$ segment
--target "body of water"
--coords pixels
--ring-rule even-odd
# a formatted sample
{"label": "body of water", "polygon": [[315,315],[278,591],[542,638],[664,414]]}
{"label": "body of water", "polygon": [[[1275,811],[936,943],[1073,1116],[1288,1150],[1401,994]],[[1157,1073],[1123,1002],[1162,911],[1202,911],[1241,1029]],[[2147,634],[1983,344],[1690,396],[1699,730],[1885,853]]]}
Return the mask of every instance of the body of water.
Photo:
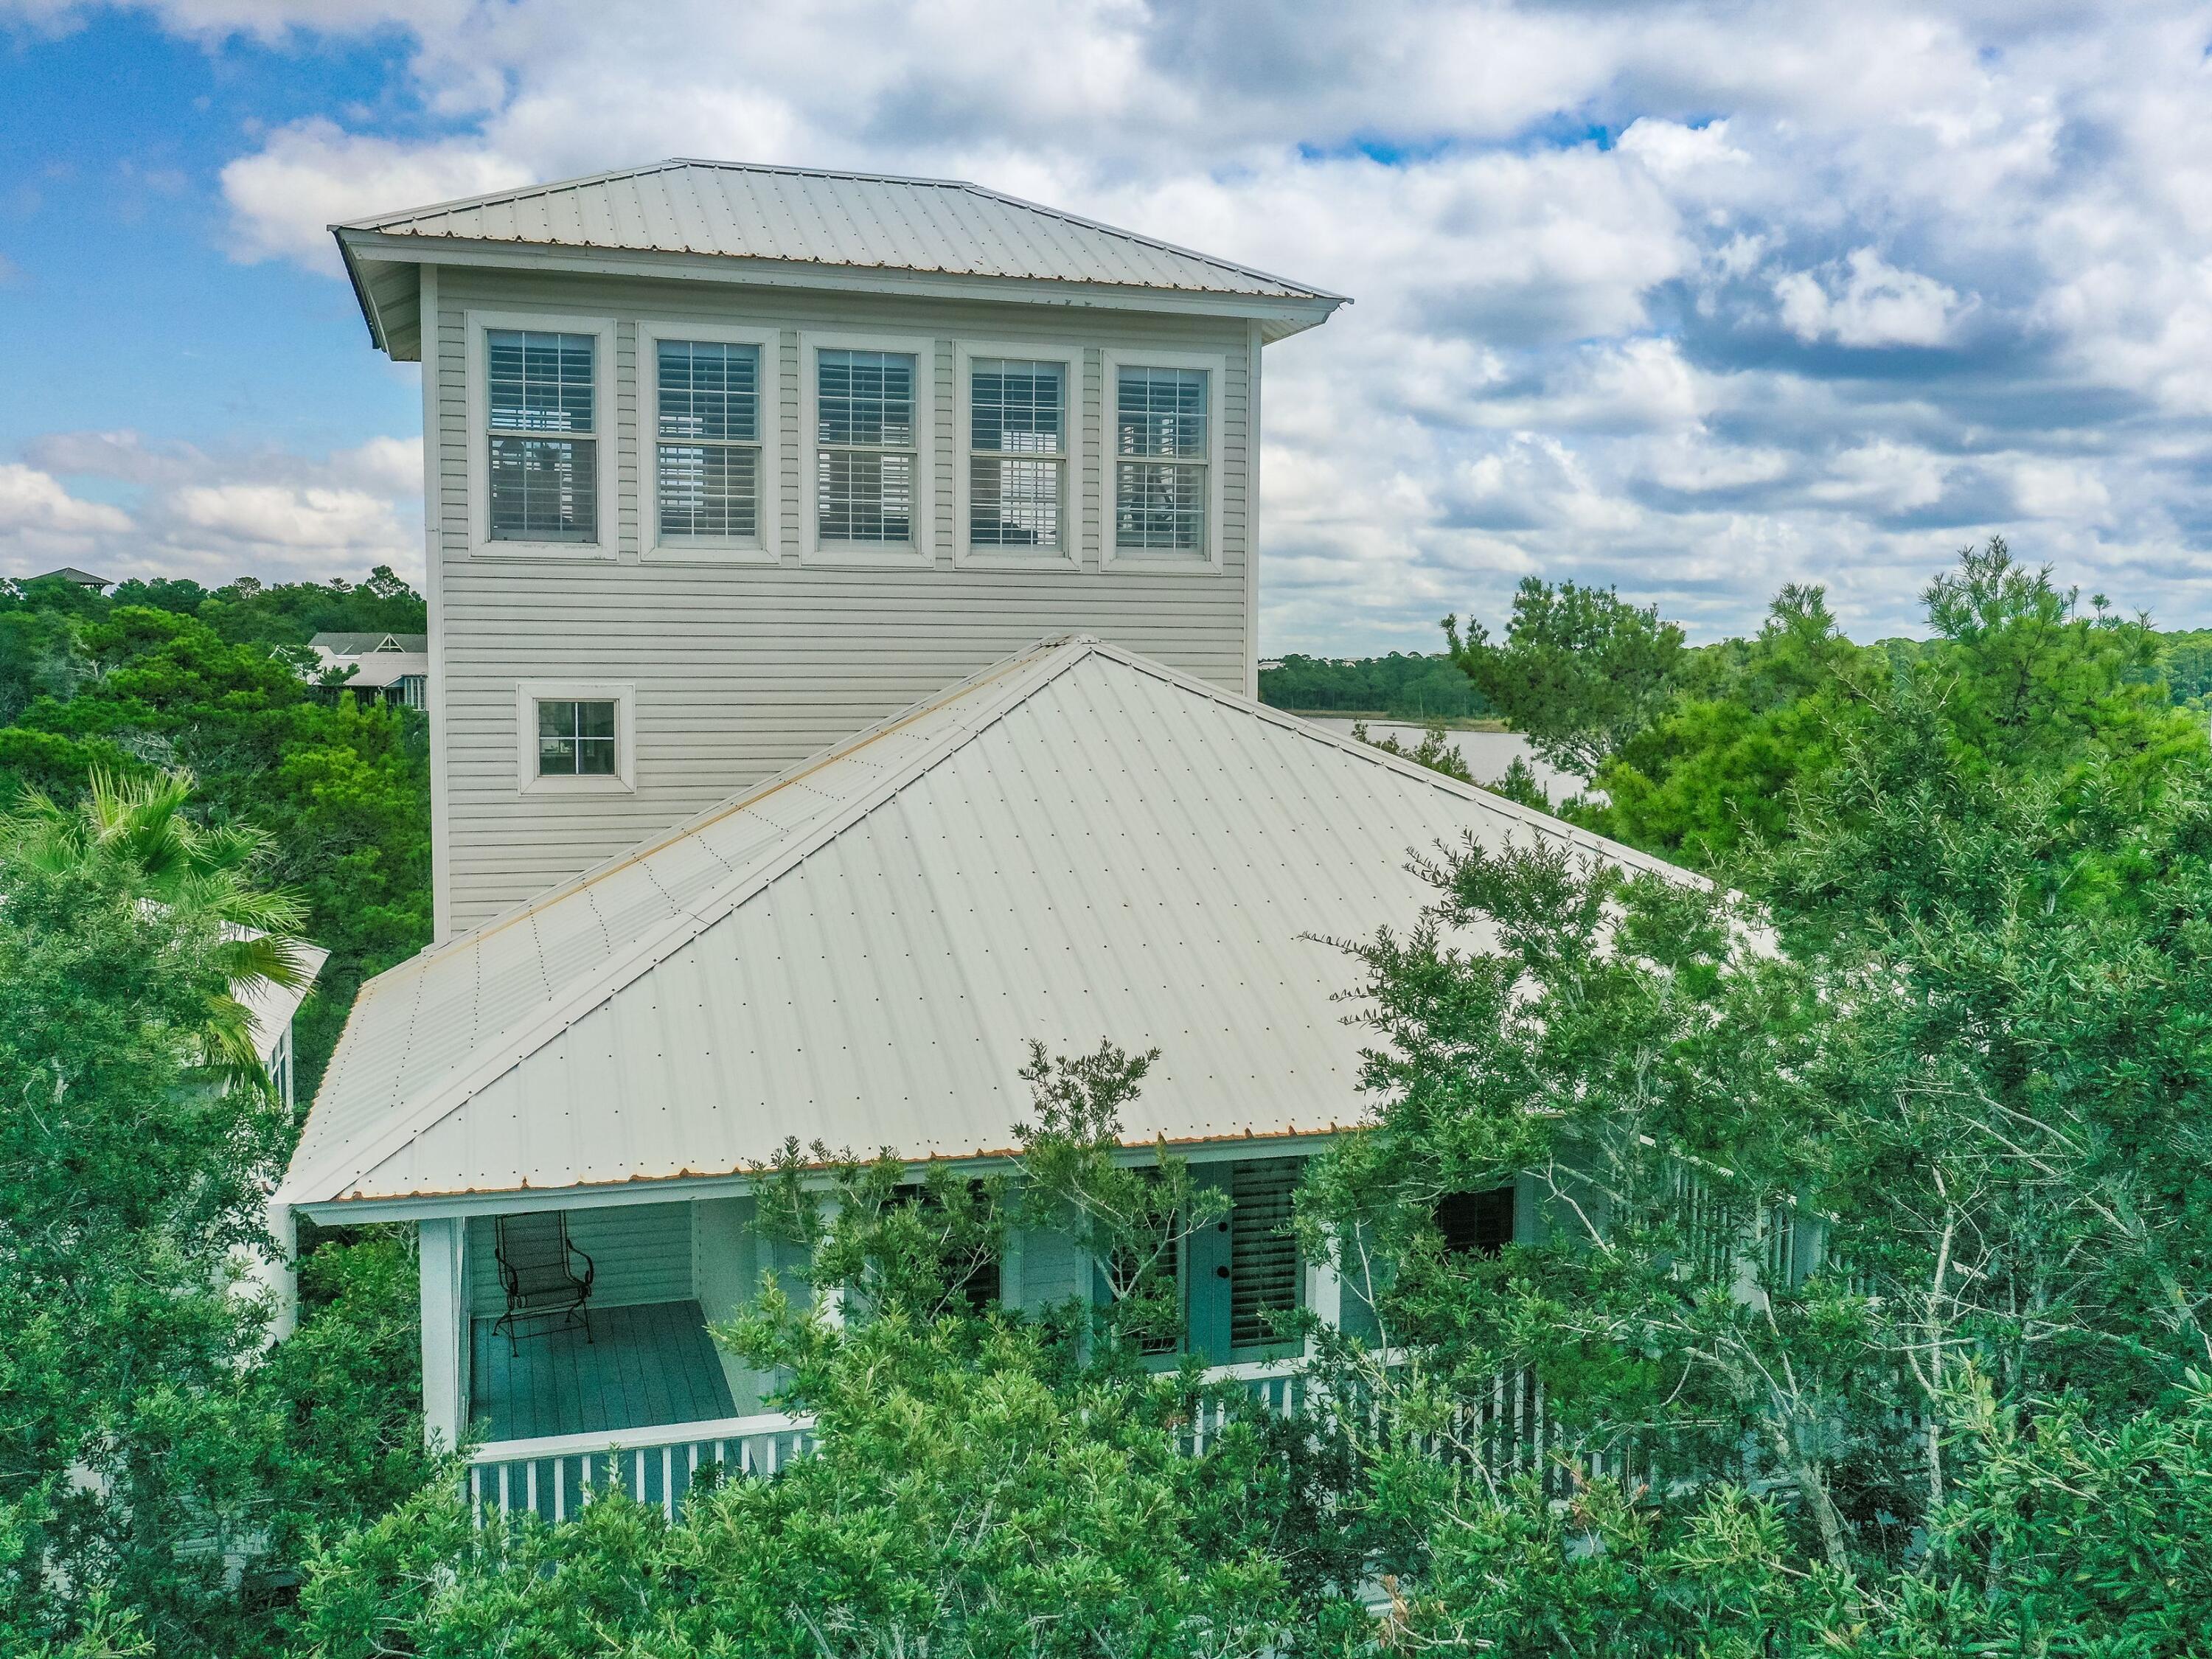
{"label": "body of water", "polygon": [[[1516,733],[1500,732],[1447,731],[1445,737],[1457,750],[1478,782],[1486,782],[1503,774],[1515,758],[1525,759],[1550,797],[1556,801],[1580,791],[1583,781],[1548,766],[1535,756],[1527,738]],[[1370,738],[1394,737],[1401,746],[1413,749],[1423,740],[1424,730],[1419,726],[1371,720],[1366,724]],[[1354,722],[1347,719],[1322,718],[1313,720],[1314,725],[1349,736]]]}

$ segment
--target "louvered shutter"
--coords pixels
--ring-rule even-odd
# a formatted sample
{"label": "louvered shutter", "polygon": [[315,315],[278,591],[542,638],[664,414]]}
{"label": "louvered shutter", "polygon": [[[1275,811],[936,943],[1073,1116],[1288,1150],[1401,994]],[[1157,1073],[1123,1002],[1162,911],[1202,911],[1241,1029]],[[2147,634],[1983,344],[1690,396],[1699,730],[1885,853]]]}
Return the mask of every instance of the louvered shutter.
{"label": "louvered shutter", "polygon": [[1267,1316],[1294,1309],[1299,1304],[1302,1279],[1296,1244],[1287,1230],[1302,1160],[1276,1159],[1236,1164],[1231,1176],[1230,1327],[1232,1348],[1256,1346],[1279,1340]]}

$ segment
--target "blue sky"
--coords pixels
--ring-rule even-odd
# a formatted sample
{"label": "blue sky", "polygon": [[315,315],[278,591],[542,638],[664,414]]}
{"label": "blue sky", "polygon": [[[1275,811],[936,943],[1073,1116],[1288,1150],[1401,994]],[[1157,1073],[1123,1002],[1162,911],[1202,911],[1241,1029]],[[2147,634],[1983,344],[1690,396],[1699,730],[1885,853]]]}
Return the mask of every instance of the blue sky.
{"label": "blue sky", "polygon": [[1262,639],[1268,650],[1431,648],[1445,611],[1496,617],[1522,574],[1611,582],[1711,635],[1751,628],[1781,582],[1820,580],[1861,636],[1910,629],[1918,589],[1961,543],[2000,530],[2023,555],[2172,627],[2212,622],[2212,6],[2014,0],[1820,9],[1735,3],[1269,3],[1243,0],[732,7],[715,0],[613,8],[594,0],[0,0],[0,574],[76,562],[121,574],[358,575],[376,562],[420,571],[416,374],[372,352],[321,227],[332,218],[682,153],[963,176],[1284,271],[1356,297],[1328,327],[1269,353]]}

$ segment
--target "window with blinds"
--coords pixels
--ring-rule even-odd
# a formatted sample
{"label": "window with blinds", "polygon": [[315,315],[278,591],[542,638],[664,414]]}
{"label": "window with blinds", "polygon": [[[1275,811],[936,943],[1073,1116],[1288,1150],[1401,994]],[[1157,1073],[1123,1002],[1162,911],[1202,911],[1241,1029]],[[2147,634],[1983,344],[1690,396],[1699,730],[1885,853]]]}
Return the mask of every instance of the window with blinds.
{"label": "window with blinds", "polygon": [[860,349],[820,349],[817,356],[816,535],[821,542],[890,544],[913,542],[917,459],[915,415],[916,358],[911,354]]}
{"label": "window with blinds", "polygon": [[1063,548],[1066,456],[1066,365],[1058,362],[978,358],[969,366],[969,541],[975,550],[1060,551]]}
{"label": "window with blinds", "polygon": [[1232,1348],[1259,1346],[1278,1340],[1270,1316],[1297,1309],[1301,1300],[1302,1276],[1296,1243],[1287,1230],[1302,1163],[1296,1158],[1237,1163],[1230,1177],[1230,1336]]}
{"label": "window with blinds", "polygon": [[657,410],[654,462],[659,532],[662,540],[746,541],[758,536],[761,452],[759,398],[760,352],[757,345],[663,339],[656,343]]}
{"label": "window with blinds", "polygon": [[1116,371],[1115,432],[1115,547],[1123,550],[1200,553],[1206,551],[1207,479],[1211,441],[1208,372],[1192,368],[1121,367]]}
{"label": "window with blinds", "polygon": [[493,540],[593,542],[597,540],[596,339],[591,335],[493,328],[486,331],[489,442],[489,533]]}

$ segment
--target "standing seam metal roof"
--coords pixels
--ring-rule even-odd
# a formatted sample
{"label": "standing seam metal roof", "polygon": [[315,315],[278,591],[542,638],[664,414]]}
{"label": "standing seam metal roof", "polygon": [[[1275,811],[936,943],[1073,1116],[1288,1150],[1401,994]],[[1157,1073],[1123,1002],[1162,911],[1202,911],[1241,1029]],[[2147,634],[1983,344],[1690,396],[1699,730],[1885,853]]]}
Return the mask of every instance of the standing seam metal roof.
{"label": "standing seam metal roof", "polygon": [[1359,1038],[1336,999],[1356,972],[1316,936],[1358,937],[1413,921],[1428,892],[1407,867],[1408,850],[1471,834],[1490,846],[1535,833],[1641,870],[1667,866],[1093,640],[1048,641],[502,918],[364,986],[296,1153],[284,1194],[294,1203],[559,1188],[743,1171],[793,1136],[918,1159],[1006,1152],[1028,1105],[1015,1074],[1031,1037],[1065,1053],[1112,1040],[1164,1053],[1125,1128],[1133,1141],[1319,1133],[1356,1120]]}
{"label": "standing seam metal roof", "polygon": [[347,233],[751,258],[955,275],[1103,284],[1297,301],[1338,301],[1340,296],[1159,240],[958,181],[674,158],[641,167],[499,192],[333,226],[343,242]]}

